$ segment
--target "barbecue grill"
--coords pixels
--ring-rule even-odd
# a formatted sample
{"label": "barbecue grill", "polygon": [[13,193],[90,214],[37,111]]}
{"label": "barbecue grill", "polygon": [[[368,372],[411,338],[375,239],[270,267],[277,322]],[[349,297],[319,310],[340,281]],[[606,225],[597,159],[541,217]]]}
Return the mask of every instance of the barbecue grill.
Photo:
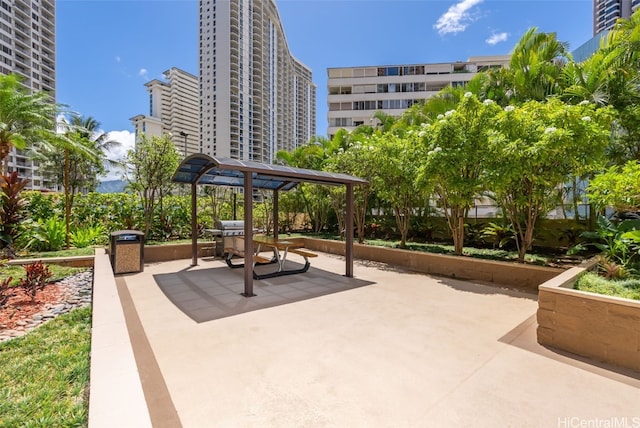
{"label": "barbecue grill", "polygon": [[239,251],[243,251],[244,221],[238,220],[225,220],[227,221],[217,220],[215,224],[216,229],[213,232],[215,243],[215,255],[218,257],[224,257],[224,248],[233,248]]}

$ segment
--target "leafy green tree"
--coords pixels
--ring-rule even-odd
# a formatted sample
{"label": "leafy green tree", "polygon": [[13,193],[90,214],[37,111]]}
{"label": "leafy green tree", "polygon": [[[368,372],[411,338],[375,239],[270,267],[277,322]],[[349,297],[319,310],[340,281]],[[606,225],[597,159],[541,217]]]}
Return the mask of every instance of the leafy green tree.
{"label": "leafy green tree", "polygon": [[640,211],[640,163],[637,161],[629,161],[623,166],[612,166],[605,171],[595,176],[590,182],[587,191],[587,195],[593,204],[601,208],[610,206],[619,211]]}
{"label": "leafy green tree", "polygon": [[392,208],[396,223],[401,236],[400,246],[405,247],[414,207],[420,205],[424,200],[424,193],[413,184],[418,171],[418,159],[415,155],[415,149],[417,141],[417,136],[411,133],[408,138],[401,138],[391,133],[371,135],[370,145],[373,149],[371,155],[375,174],[371,182],[372,190]]}
{"label": "leafy green tree", "polygon": [[0,75],[0,160],[3,164],[2,171],[8,172],[8,156],[12,148],[26,149],[43,141],[53,141],[57,139],[55,119],[59,109],[50,96],[44,92],[30,93],[28,89],[23,86],[16,75],[11,74],[7,75]]}
{"label": "leafy green tree", "polygon": [[452,235],[456,254],[462,254],[465,233],[464,225],[467,214],[477,198],[481,197],[485,189],[485,173],[487,165],[490,132],[494,118],[502,109],[491,101],[480,102],[477,97],[469,92],[465,94],[455,109],[448,111],[431,124],[427,124],[419,128],[423,162],[416,182],[420,187],[431,188],[438,199],[439,205],[443,210]]}
{"label": "leafy green tree", "polygon": [[[327,160],[337,148],[332,140],[320,137],[316,137],[307,144],[299,147],[291,152],[281,151],[277,152],[276,157],[277,162],[283,164],[295,167],[317,170],[323,170]],[[295,196],[288,196],[288,198],[298,198],[302,205],[312,224],[313,230],[317,233],[327,227],[328,216],[330,212],[329,191],[326,187],[307,183],[303,183],[294,190],[288,193],[295,193]]]}
{"label": "leafy green tree", "polygon": [[536,221],[555,206],[557,189],[565,183],[574,174],[580,175],[600,167],[604,158],[604,150],[609,140],[611,123],[613,118],[611,109],[597,108],[593,103],[582,103],[578,105],[566,105],[555,98],[545,103],[530,101],[518,107],[508,106],[495,117],[494,130],[490,140],[489,158],[491,162],[488,169],[493,195],[506,214],[517,236],[519,260],[523,261],[526,253],[532,246]]}
{"label": "leafy green tree", "polygon": [[297,223],[299,214],[304,213],[305,211],[304,203],[302,199],[302,192],[296,189],[294,190],[282,193],[279,197],[279,232],[282,231],[290,232]]}
{"label": "leafy green tree", "polygon": [[[372,143],[367,139],[362,143],[356,143],[352,145],[346,150],[339,150],[327,163],[327,170],[356,176],[364,179],[371,183],[377,173],[375,168],[376,162],[374,155],[375,149]],[[368,211],[368,204],[371,193],[371,185],[354,186],[354,217],[358,239],[358,243],[363,243],[365,236],[366,215]],[[339,227],[340,231],[345,229],[346,219],[344,217],[344,209],[346,201],[346,190],[344,186],[331,188],[331,199],[333,207],[339,222]]]}
{"label": "leafy green tree", "polygon": [[129,150],[126,157],[128,166],[127,177],[130,188],[139,194],[142,203],[145,231],[145,236],[148,237],[152,226],[157,203],[162,203],[162,194],[168,194],[171,187],[171,179],[179,164],[181,156],[168,135],[160,137],[151,137],[141,134],[138,139],[134,149]]}

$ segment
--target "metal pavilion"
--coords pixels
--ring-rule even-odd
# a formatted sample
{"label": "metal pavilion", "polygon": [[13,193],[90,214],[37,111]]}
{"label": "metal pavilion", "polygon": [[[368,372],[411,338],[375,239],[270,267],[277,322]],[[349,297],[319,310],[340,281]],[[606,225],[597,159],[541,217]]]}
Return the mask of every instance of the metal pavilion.
{"label": "metal pavilion", "polygon": [[[278,237],[278,192],[290,190],[302,182],[336,186],[346,185],[346,252],[346,277],[353,277],[353,246],[354,186],[367,184],[366,180],[349,175],[298,168],[218,157],[213,157],[203,154],[193,154],[183,160],[174,174],[172,181],[176,183],[191,184],[192,222],[192,265],[197,265],[197,206],[196,201],[197,185],[217,185],[243,188],[244,198],[244,252],[245,256],[254,254],[253,233],[253,188],[273,190],[274,239]],[[252,263],[244,262],[244,296],[249,297],[253,296],[253,272]]]}

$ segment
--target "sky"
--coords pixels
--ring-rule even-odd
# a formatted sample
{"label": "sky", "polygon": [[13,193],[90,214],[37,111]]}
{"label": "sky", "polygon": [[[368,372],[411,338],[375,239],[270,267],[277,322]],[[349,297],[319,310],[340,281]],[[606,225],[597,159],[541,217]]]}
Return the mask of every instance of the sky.
{"label": "sky", "polygon": [[[291,54],[312,69],[314,82],[317,86],[317,135],[326,136],[327,120],[327,68],[372,65],[395,65],[463,61],[473,56],[508,54],[521,36],[532,26],[543,32],[554,32],[574,50],[592,37],[592,0],[275,0]],[[198,0],[57,0],[57,102],[84,116],[91,116],[101,124],[101,129],[123,145],[109,156],[117,160],[133,145],[134,137],[130,117],[149,113],[148,94],[144,84],[153,79],[162,79],[162,73],[173,66],[198,75]]]}

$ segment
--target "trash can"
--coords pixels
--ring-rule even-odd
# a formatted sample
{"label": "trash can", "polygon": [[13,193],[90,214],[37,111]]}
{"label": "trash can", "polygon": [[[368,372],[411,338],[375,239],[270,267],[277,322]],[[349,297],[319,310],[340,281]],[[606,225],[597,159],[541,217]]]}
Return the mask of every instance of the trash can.
{"label": "trash can", "polygon": [[110,233],[110,259],[114,274],[137,272],[143,271],[143,267],[144,259],[143,255],[144,247],[144,233],[139,231],[131,230],[121,230]]}

